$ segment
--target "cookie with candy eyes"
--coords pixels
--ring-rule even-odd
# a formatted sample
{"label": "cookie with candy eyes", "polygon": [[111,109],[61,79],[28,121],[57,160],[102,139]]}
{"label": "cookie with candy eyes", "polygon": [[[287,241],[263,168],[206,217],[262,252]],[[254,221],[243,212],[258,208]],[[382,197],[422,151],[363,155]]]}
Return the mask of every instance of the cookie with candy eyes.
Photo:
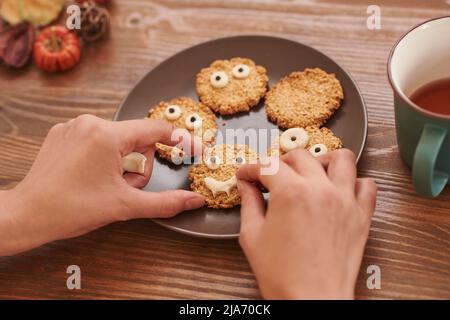
{"label": "cookie with candy eyes", "polygon": [[[195,137],[202,138],[203,144],[208,145],[214,143],[217,129],[216,120],[216,116],[208,107],[201,103],[193,101],[191,98],[185,97],[179,97],[166,102],[161,102],[156,106],[150,108],[147,118],[152,119],[161,119],[166,121],[178,128],[186,129],[192,133]],[[165,159],[176,163],[184,158],[185,154],[181,149],[157,143],[156,148],[160,156]]]}
{"label": "cookie with candy eyes", "polygon": [[267,152],[267,156],[277,156],[282,155],[292,150],[300,148],[309,150],[316,157],[337,149],[342,148],[342,142],[329,128],[323,127],[321,128],[317,127],[297,128],[288,129],[280,134],[272,143],[271,147]]}
{"label": "cookie with candy eyes", "polygon": [[250,59],[237,57],[230,60],[216,60],[208,67],[203,69],[197,74],[196,83],[196,89],[200,100],[215,112],[225,115],[233,114],[238,112],[249,111],[252,107],[256,106],[267,91],[268,79],[267,73],[265,68],[256,64]]}
{"label": "cookie with candy eyes", "polygon": [[266,95],[265,102],[265,108],[268,118],[282,128],[286,128],[314,126],[320,126],[327,121],[340,106],[344,95],[342,87],[339,81],[334,74],[329,74],[318,68],[310,69],[308,68],[301,72],[294,72],[283,78],[275,85],[271,89]]}
{"label": "cookie with candy eyes", "polygon": [[208,207],[215,208],[230,208],[240,204],[240,197],[237,188],[237,182],[235,174],[240,165],[247,163],[256,163],[258,156],[256,152],[252,150],[246,145],[232,145],[222,144],[206,149],[200,163],[192,166],[189,172],[189,179],[191,182],[190,186],[192,190],[205,196]]}

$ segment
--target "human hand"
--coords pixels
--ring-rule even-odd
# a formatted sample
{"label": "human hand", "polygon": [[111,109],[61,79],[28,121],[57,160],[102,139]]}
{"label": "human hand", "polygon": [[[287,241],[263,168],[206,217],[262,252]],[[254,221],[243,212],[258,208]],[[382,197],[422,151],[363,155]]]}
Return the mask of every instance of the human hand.
{"label": "human hand", "polygon": [[[78,236],[112,222],[140,218],[170,217],[184,210],[196,209],[204,205],[204,197],[196,193],[183,190],[175,190],[156,193],[138,190],[147,184],[151,175],[156,141],[169,145],[176,145],[179,141],[171,141],[173,127],[164,121],[152,120],[136,120],[117,122],[106,121],[93,116],[84,115],[63,124],[57,124],[50,130],[30,171],[21,183],[11,190],[0,193],[0,256],[14,254],[40,245],[50,241]],[[144,174],[122,173],[122,157],[134,151],[143,153],[147,158]],[[194,141],[189,134],[182,138],[184,144],[188,143],[193,147]]]}
{"label": "human hand", "polygon": [[[261,175],[262,164],[251,164],[242,166],[237,174],[239,191],[241,196],[241,220],[240,243],[256,276],[262,296],[269,299],[352,299],[372,216],[375,208],[377,185],[370,179],[356,179],[355,155],[349,150],[341,149],[316,158],[304,150],[294,150],[281,157],[279,161],[279,170],[273,175]],[[271,192],[266,210],[261,192],[252,182],[259,182]]]}

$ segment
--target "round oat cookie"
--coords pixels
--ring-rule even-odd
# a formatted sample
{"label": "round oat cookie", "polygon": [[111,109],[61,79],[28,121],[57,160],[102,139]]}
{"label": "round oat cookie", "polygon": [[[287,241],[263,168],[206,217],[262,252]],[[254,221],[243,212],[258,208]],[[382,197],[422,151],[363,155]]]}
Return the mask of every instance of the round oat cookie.
{"label": "round oat cookie", "polygon": [[320,126],[327,121],[336,110],[340,107],[341,101],[344,97],[342,86],[334,74],[329,74],[318,68],[311,69],[307,68],[302,72],[293,72],[279,81],[266,95],[265,104],[265,108],[268,118],[282,128],[302,127],[313,126]]}
{"label": "round oat cookie", "polygon": [[256,163],[258,156],[256,152],[252,150],[246,145],[232,145],[220,144],[207,149],[204,153],[200,163],[192,166],[189,172],[189,179],[191,182],[190,186],[192,190],[201,194],[206,197],[206,202],[209,208],[230,208],[240,204],[240,197],[237,188],[235,174],[240,165],[247,163]]}
{"label": "round oat cookie", "polygon": [[200,100],[215,112],[218,112],[223,115],[228,115],[244,111],[249,111],[252,107],[256,106],[267,91],[268,81],[267,73],[265,68],[256,64],[251,59],[235,57],[230,60],[216,60],[208,67],[203,69],[197,74],[196,83],[196,89]]}
{"label": "round oat cookie", "polygon": [[281,133],[280,136],[273,140],[270,148],[267,152],[267,156],[279,156],[298,148],[303,148],[308,150],[315,156],[319,156],[331,151],[341,148],[343,145],[341,140],[328,128],[324,127],[320,128],[315,126],[311,126],[304,129],[302,128],[291,128]]}
{"label": "round oat cookie", "polygon": [[[152,119],[161,119],[166,121],[178,128],[186,129],[192,133],[195,137],[202,138],[205,145],[211,145],[215,140],[215,136],[217,129],[215,114],[207,107],[203,104],[195,101],[187,97],[179,97],[166,102],[161,102],[156,106],[150,108],[147,118]],[[181,149],[161,144],[162,143],[156,143],[156,149],[161,157],[169,161],[176,163],[185,157],[185,153]],[[175,162],[173,157],[178,160]]]}

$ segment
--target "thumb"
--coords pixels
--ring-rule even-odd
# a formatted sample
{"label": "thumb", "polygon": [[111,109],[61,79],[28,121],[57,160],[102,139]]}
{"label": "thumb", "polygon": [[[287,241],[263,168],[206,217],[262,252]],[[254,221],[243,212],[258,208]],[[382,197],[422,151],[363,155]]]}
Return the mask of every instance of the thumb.
{"label": "thumb", "polygon": [[241,200],[241,216],[240,239],[241,245],[246,245],[247,239],[252,238],[264,221],[265,209],[264,199],[262,193],[256,186],[249,182],[244,180],[238,180],[238,189],[240,194]]}
{"label": "thumb", "polygon": [[159,192],[148,192],[134,188],[130,188],[128,199],[128,206],[130,209],[129,218],[167,218],[172,217],[181,212],[187,210],[193,210],[204,206],[205,202],[205,198],[201,195],[194,192],[183,190],[174,190]]}

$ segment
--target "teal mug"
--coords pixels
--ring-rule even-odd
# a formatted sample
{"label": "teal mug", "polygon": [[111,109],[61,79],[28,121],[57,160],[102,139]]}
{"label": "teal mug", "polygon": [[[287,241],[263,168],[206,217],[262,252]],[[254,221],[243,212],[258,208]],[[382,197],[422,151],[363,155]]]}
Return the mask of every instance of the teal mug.
{"label": "teal mug", "polygon": [[[400,153],[405,162],[411,167],[414,188],[419,195],[430,197],[437,197],[449,182],[450,170],[450,116],[432,112],[424,109],[412,102],[409,98],[414,91],[426,84],[436,80],[450,77],[450,16],[430,20],[416,27],[404,35],[396,44],[392,50],[388,62],[388,77],[394,92],[394,103],[397,140]],[[450,101],[447,101],[448,106],[450,109]]]}

